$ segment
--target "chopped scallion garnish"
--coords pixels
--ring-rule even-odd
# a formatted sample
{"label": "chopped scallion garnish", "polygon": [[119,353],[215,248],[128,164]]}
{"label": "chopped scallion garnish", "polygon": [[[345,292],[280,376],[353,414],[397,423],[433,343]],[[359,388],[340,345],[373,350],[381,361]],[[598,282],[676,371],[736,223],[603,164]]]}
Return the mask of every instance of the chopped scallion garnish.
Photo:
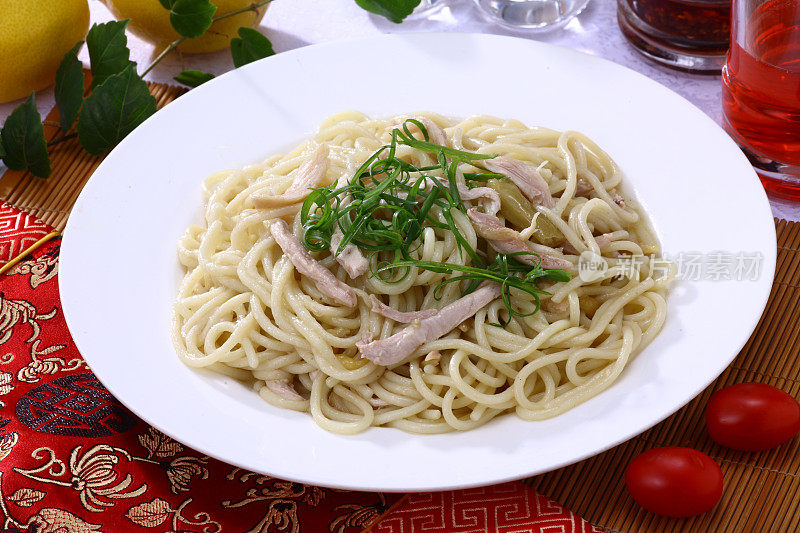
{"label": "chopped scallion garnish", "polygon": [[[371,275],[375,276],[400,268],[416,267],[439,273],[451,274],[460,273],[443,280],[434,290],[438,292],[448,283],[467,281],[464,293],[474,291],[482,281],[495,281],[501,284],[503,301],[510,313],[517,316],[529,316],[539,310],[539,295],[549,294],[538,287],[540,280],[569,281],[570,274],[561,270],[548,270],[520,262],[512,255],[498,254],[488,266],[482,253],[472,248],[455,223],[453,211],[467,212],[458,191],[457,172],[459,165],[497,156],[489,154],[479,154],[430,143],[428,131],[420,121],[410,119],[392,131],[391,142],[373,153],[356,171],[346,185],[339,187],[335,184],[313,190],[303,203],[300,214],[304,231],[303,242],[310,251],[330,250],[332,234],[337,227],[344,236],[334,254],[338,255],[350,243],[367,252],[381,253],[384,260]],[[424,229],[430,227],[452,232],[466,265],[414,260],[410,253],[417,248]],[[399,145],[407,146],[436,156],[437,164],[418,167],[396,156]],[[524,314],[514,309],[511,302],[511,287],[533,296],[536,303],[535,311]],[[464,180],[476,182],[507,178],[499,173],[464,173]],[[419,128],[424,140],[416,139],[409,130],[409,123]],[[441,172],[441,176],[431,175],[432,171]]]}

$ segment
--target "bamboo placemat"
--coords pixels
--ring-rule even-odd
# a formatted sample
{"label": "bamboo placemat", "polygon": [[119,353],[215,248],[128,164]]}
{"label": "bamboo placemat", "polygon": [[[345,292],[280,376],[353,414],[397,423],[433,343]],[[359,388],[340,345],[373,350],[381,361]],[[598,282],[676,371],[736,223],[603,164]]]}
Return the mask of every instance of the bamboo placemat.
{"label": "bamboo placemat", "polygon": [[[750,340],[730,367],[705,391],[677,413],[643,434],[602,454],[568,467],[525,481],[538,491],[555,499],[609,533],[650,531],[665,532],[792,532],[800,530],[800,438],[773,451],[757,453],[736,452],[714,444],[707,436],[703,422],[703,410],[711,393],[727,385],[747,381],[758,381],[777,386],[800,399],[800,224],[778,220],[776,224],[778,243],[776,276],[765,312]],[[624,470],[632,458],[646,449],[665,445],[689,446],[707,453],[719,463],[725,476],[725,488],[721,502],[712,512],[686,520],[663,519],[643,510],[629,497],[624,487]],[[41,180],[25,172],[7,171],[0,179],[0,199],[27,211],[60,230],[64,228],[70,211],[81,189],[102,159],[85,153],[74,138],[51,148],[52,174],[48,180]],[[185,89],[151,82],[150,89],[160,108],[184,93]],[[58,113],[55,109],[46,119],[45,134],[49,141],[58,134]]]}
{"label": "bamboo placemat", "polygon": [[[93,156],[84,151],[79,144],[76,137],[54,145],[50,148],[52,175],[46,180],[37,178],[28,172],[18,171],[8,171],[0,177],[0,199],[18,208],[26,211],[54,227],[58,231],[63,230],[70,211],[84,185],[101,161],[102,157]],[[156,98],[159,109],[185,92],[184,88],[158,83],[148,83],[151,93]],[[54,108],[44,121],[45,138],[48,142],[59,136],[59,112]],[[87,86],[89,82],[89,76],[87,71]]]}
{"label": "bamboo placemat", "polygon": [[[763,382],[780,388],[800,399],[800,224],[778,220],[776,224],[778,248],[776,274],[766,309],[754,333],[733,363],[712,385],[680,411],[641,435],[602,454],[565,468],[526,480],[528,484],[540,492],[553,498],[607,532],[800,532],[800,437],[774,450],[756,453],[738,452],[715,444],[706,434],[703,418],[704,408],[712,393],[727,385],[750,381]],[[629,462],[642,451],[659,446],[684,446],[698,449],[711,456],[720,466],[724,474],[724,491],[721,501],[712,512],[689,519],[679,520],[662,518],[645,511],[631,499],[624,488],[624,471]]]}

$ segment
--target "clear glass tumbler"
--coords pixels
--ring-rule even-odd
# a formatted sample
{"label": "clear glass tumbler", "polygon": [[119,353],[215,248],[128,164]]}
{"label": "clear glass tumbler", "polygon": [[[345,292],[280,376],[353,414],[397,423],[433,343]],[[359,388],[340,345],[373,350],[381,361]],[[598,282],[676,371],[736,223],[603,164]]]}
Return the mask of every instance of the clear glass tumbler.
{"label": "clear glass tumbler", "polygon": [[745,152],[756,169],[766,189],[776,195],[800,201],[800,0],[733,0],[731,46],[723,73],[723,114],[724,126]]}
{"label": "clear glass tumbler", "polygon": [[563,26],[582,11],[587,5],[589,0],[473,0],[488,21],[513,29],[523,29],[534,32],[552,30]]}
{"label": "clear glass tumbler", "polygon": [[406,20],[413,20],[426,18],[437,13],[444,7],[450,3],[450,0],[421,0],[420,3]]}
{"label": "clear glass tumbler", "polygon": [[665,65],[683,70],[702,72],[719,72],[724,64],[730,36],[731,0],[617,0],[619,25],[624,36],[643,55]]}

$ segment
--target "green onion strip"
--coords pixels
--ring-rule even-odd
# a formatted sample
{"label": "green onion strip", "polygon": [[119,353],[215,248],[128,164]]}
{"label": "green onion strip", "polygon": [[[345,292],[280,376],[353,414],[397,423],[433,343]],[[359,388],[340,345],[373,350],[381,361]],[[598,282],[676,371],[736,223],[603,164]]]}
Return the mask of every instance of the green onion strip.
{"label": "green onion strip", "polygon": [[[393,260],[382,262],[371,275],[376,276],[398,269],[406,269],[399,281],[407,276],[411,266],[438,273],[460,273],[441,282],[435,289],[435,295],[448,283],[467,281],[464,294],[475,290],[482,281],[494,281],[501,284],[503,301],[509,312],[516,316],[529,316],[539,310],[539,295],[549,294],[537,286],[540,280],[567,281],[571,278],[567,271],[543,269],[539,264],[531,266],[518,261],[515,254],[498,254],[489,265],[483,256],[471,247],[456,225],[452,214],[453,210],[466,211],[457,189],[456,171],[460,164],[497,157],[489,154],[479,154],[430,143],[427,130],[421,122],[411,118],[392,131],[391,142],[373,153],[355,172],[346,185],[337,188],[337,183],[312,190],[301,207],[304,246],[311,251],[330,250],[332,234],[338,225],[344,236],[334,255],[339,255],[350,242],[366,252],[382,253]],[[426,227],[443,229],[452,232],[462,255],[466,253],[472,265],[465,265],[415,260],[410,255]],[[433,154],[439,164],[423,167],[417,167],[396,157],[397,147],[402,145]],[[536,306],[533,312],[524,315],[512,307],[511,287],[533,296]],[[485,172],[463,174],[468,183],[477,183],[506,176]],[[409,124],[413,124],[422,132],[423,140],[416,139],[409,130]],[[435,206],[440,208],[444,223],[432,215],[430,210]],[[443,181],[427,173],[440,169],[447,180]],[[343,206],[344,197],[349,197],[349,202]]]}

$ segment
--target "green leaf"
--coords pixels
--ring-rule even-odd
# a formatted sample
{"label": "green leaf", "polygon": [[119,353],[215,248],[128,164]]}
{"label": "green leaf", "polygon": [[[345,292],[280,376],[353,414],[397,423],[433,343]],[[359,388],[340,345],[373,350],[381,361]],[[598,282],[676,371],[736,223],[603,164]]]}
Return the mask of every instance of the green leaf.
{"label": "green leaf", "polygon": [[156,100],[149,92],[147,85],[138,75],[132,66],[128,66],[123,72],[111,76],[87,97],[79,114],[77,130],[79,141],[86,151],[95,155],[101,155],[115,146],[135,128],[156,111]]}
{"label": "green leaf", "polygon": [[258,31],[247,27],[240,27],[238,30],[239,38],[233,38],[231,41],[231,53],[234,65],[237,68],[252,62],[276,54],[269,39]]}
{"label": "green leaf", "polygon": [[55,89],[55,100],[59,111],[61,130],[66,133],[70,128],[77,118],[79,110],[83,100],[84,80],[83,65],[76,55],[84,41],[80,41],[76,46],[65,54],[56,74]]}
{"label": "green leaf", "polygon": [[28,99],[17,107],[7,118],[0,135],[4,163],[12,170],[28,170],[35,175],[41,178],[49,177],[51,170],[41,117],[36,107],[35,94],[32,92]]}
{"label": "green leaf", "polygon": [[419,5],[420,0],[355,0],[359,6],[368,11],[384,17],[393,22],[398,23],[402,22],[405,17],[412,13],[415,8]]}
{"label": "green leaf", "polygon": [[121,21],[113,21],[102,24],[94,24],[86,36],[86,42],[90,57],[91,71],[93,77],[92,88],[102,84],[108,77],[121,72],[130,65],[135,64],[129,60],[130,52],[127,46],[127,40],[125,32],[129,19]]}
{"label": "green leaf", "polygon": [[191,38],[195,38],[204,34],[212,24],[212,20],[217,8],[207,0],[161,0],[161,5],[170,10],[170,22],[174,29],[182,36]]}
{"label": "green leaf", "polygon": [[185,70],[173,78],[173,79],[182,84],[192,87],[196,87],[216,77],[212,74],[197,70]]}

